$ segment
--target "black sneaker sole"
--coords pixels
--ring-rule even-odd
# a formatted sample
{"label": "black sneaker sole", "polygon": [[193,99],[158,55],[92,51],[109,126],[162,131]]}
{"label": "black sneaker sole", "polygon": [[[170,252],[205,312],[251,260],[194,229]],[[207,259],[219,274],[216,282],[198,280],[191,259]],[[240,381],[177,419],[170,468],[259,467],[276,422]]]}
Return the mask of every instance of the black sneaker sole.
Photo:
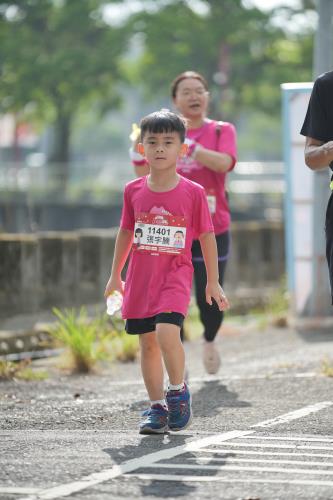
{"label": "black sneaker sole", "polygon": [[162,434],[163,434],[169,431],[168,426],[166,426],[160,429],[155,429],[147,427],[144,428],[139,430],[139,434],[143,435]]}

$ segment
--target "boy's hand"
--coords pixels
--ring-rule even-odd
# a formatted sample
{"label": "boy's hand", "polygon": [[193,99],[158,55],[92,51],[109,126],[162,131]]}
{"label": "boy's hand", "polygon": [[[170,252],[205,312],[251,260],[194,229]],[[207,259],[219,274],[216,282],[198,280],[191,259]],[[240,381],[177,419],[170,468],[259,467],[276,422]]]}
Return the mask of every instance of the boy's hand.
{"label": "boy's hand", "polygon": [[212,300],[213,298],[216,302],[220,311],[224,311],[228,309],[229,309],[230,305],[228,300],[222,288],[218,282],[214,283],[207,283],[206,290],[206,300],[208,304],[212,305]]}
{"label": "boy's hand", "polygon": [[124,282],[119,278],[117,279],[110,277],[109,281],[108,281],[105,289],[104,296],[106,298],[113,292],[117,290],[118,291],[123,295],[124,291]]}

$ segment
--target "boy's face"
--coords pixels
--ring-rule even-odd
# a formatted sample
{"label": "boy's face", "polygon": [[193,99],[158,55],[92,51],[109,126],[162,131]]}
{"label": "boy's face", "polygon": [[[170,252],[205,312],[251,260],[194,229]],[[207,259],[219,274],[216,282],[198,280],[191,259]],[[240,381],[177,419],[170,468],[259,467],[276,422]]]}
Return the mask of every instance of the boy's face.
{"label": "boy's face", "polygon": [[178,110],[187,118],[197,118],[206,114],[209,100],[209,93],[204,86],[199,80],[192,78],[186,78],[178,84],[175,98],[174,99],[174,103]]}
{"label": "boy's face", "polygon": [[143,142],[138,144],[138,151],[145,156],[151,169],[161,170],[165,170],[169,168],[176,168],[176,162],[178,157],[186,154],[187,149],[187,145],[181,143],[180,137],[177,132],[153,133],[147,132],[143,138]]}

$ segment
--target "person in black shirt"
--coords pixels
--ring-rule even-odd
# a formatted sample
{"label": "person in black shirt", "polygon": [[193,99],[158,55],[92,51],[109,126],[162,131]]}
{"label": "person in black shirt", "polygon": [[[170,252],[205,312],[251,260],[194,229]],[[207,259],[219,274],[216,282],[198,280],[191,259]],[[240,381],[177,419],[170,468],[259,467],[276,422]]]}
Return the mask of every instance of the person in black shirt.
{"label": "person in black shirt", "polygon": [[306,137],[305,148],[304,152],[306,165],[313,170],[317,170],[330,167],[332,171],[332,176],[330,185],[332,192],[327,206],[325,227],[326,239],[326,253],[329,270],[330,278],[332,301],[333,306],[333,70],[319,76],[315,81],[311,95],[304,123],[300,133]]}

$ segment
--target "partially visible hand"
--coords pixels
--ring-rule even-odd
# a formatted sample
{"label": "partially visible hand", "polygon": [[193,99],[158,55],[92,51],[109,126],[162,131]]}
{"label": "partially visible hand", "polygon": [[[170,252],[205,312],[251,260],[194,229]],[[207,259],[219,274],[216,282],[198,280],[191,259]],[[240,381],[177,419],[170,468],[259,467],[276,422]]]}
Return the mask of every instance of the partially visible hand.
{"label": "partially visible hand", "polygon": [[104,296],[106,298],[110,295],[115,291],[119,291],[123,296],[124,292],[124,282],[120,279],[122,278],[114,278],[110,277],[108,281],[105,289]]}
{"label": "partially visible hand", "polygon": [[140,142],[139,141],[141,133],[141,130],[139,126],[135,123],[133,123],[132,126],[132,130],[130,135],[129,136],[130,140],[134,143]]}
{"label": "partially visible hand", "polygon": [[220,311],[224,311],[228,309],[229,309],[230,305],[228,300],[222,288],[218,282],[214,283],[207,283],[206,290],[206,300],[208,304],[212,305],[212,299],[214,299],[217,304]]}
{"label": "partially visible hand", "polygon": [[185,143],[188,147],[187,154],[188,157],[193,158],[194,158],[195,152],[199,146],[197,142],[188,138],[185,139]]}

